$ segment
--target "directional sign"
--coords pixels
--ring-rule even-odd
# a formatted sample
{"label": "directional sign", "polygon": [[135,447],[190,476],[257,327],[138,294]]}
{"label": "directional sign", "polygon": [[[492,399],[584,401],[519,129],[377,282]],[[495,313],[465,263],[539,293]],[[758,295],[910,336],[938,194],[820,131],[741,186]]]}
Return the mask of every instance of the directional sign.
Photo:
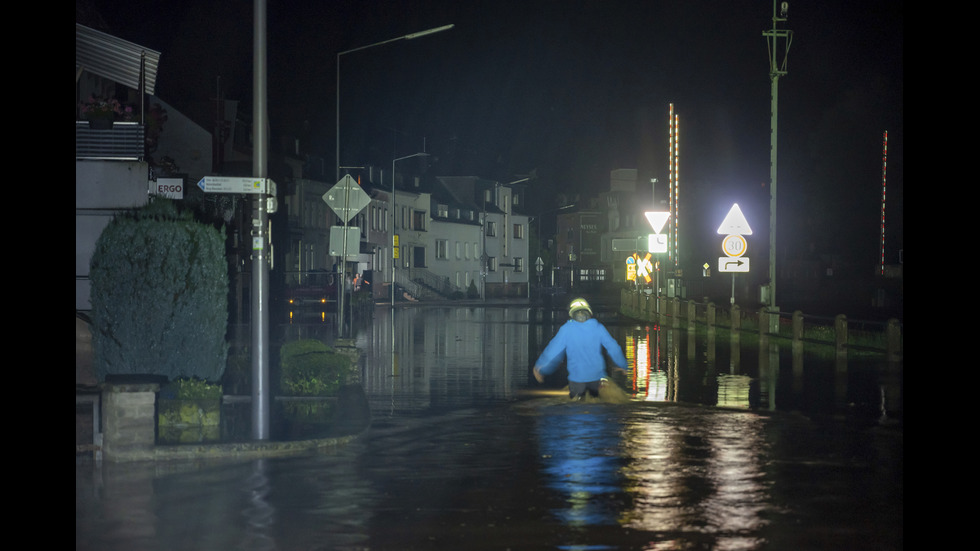
{"label": "directional sign", "polygon": [[739,257],[719,257],[718,268],[718,272],[749,272],[749,258]]}
{"label": "directional sign", "polygon": [[197,184],[201,190],[208,193],[261,194],[267,193],[270,180],[266,178],[238,177],[205,176]]}
{"label": "directional sign", "polygon": [[739,207],[736,202],[732,207],[717,231],[718,234],[729,235],[750,235],[753,233]]}
{"label": "directional sign", "polygon": [[369,204],[371,200],[370,197],[350,175],[345,175],[337,184],[325,193],[322,198],[345,223],[346,223]]}

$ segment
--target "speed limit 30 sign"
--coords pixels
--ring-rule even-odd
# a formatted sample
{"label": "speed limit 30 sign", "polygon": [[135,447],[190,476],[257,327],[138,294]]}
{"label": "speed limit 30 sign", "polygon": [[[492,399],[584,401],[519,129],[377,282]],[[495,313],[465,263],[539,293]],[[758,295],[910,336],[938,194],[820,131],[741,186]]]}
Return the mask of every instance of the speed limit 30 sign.
{"label": "speed limit 30 sign", "polygon": [[723,252],[729,257],[740,257],[745,254],[747,247],[747,241],[740,235],[728,235],[723,241]]}

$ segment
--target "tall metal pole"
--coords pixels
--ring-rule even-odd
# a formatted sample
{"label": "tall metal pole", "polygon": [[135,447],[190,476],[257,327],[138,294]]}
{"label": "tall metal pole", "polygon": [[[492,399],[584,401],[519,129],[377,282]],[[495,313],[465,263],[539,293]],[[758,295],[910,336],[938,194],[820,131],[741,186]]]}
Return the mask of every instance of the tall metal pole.
{"label": "tall metal pole", "polygon": [[[773,1],[773,26],[771,30],[762,32],[767,39],[769,54],[771,89],[771,122],[770,181],[770,218],[769,273],[767,304],[770,311],[777,311],[776,300],[776,244],[777,222],[777,133],[778,87],[779,78],[787,74],[786,64],[789,50],[793,35],[792,31],[778,28],[779,23],[787,21],[788,2]],[[775,330],[778,326],[778,316],[770,316],[770,331]]]}
{"label": "tall metal pole", "polygon": [[395,254],[397,245],[395,241],[396,236],[395,227],[395,210],[396,206],[395,197],[395,163],[402,160],[416,157],[429,156],[429,153],[421,152],[410,155],[393,159],[392,164],[391,204],[390,213],[392,245],[391,258],[391,307],[394,308],[395,296]]}
{"label": "tall metal pole", "polygon": [[[252,338],[252,439],[266,441],[269,437],[269,417],[268,314],[268,304],[269,292],[267,247],[268,197],[265,193],[255,195],[251,230],[252,246],[251,334]],[[267,159],[268,139],[266,98],[266,0],[254,0],[253,87],[253,130],[254,140],[253,163],[253,176],[259,178],[267,178]]]}

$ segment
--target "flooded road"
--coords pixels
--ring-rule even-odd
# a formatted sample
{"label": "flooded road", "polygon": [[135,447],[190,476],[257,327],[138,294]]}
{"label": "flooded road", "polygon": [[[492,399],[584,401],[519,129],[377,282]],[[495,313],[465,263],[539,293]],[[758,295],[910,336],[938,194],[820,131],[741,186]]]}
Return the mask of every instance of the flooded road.
{"label": "flooded road", "polygon": [[[679,332],[639,326],[600,314],[631,360],[628,378],[619,382],[637,397],[629,405],[568,401],[559,376],[538,386],[529,375],[530,365],[566,317],[530,311],[525,307],[423,308],[398,309],[393,319],[384,307],[355,332],[364,389],[371,407],[372,426],[359,440],[333,452],[300,457],[247,461],[104,464],[76,461],[76,549],[216,550],[221,549],[334,550],[491,549],[749,550],[814,549],[901,549],[903,545],[903,431],[901,421],[886,416],[883,396],[890,395],[878,365],[856,362],[842,382],[831,361],[809,355],[800,374],[778,349],[762,355],[744,347],[734,354],[721,342],[713,352]],[[283,329],[284,338],[329,337],[330,325],[300,324]]]}

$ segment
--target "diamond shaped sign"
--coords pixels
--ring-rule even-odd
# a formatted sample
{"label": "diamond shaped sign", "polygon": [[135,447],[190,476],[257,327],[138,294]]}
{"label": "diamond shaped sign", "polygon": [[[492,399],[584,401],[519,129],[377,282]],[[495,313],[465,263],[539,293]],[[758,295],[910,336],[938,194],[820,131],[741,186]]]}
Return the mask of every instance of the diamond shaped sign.
{"label": "diamond shaped sign", "polygon": [[370,197],[350,175],[345,175],[340,181],[323,195],[322,198],[345,224],[371,202]]}

